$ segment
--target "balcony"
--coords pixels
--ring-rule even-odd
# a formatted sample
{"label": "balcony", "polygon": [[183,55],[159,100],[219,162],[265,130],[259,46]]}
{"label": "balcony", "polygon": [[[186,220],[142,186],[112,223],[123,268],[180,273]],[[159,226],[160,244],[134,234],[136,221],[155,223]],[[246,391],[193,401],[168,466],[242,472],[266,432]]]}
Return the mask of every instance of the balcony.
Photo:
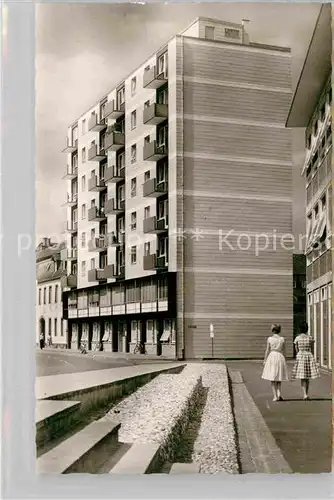
{"label": "balcony", "polygon": [[100,121],[98,118],[97,114],[93,114],[95,115],[92,115],[88,123],[88,131],[95,131],[99,132],[106,128],[106,125],[105,120],[103,117]]}
{"label": "balcony", "polygon": [[107,104],[104,109],[103,116],[103,118],[108,119],[117,119],[124,115],[125,111],[125,103],[123,103],[118,106],[116,103],[115,99],[114,99],[107,103]]}
{"label": "balcony", "polygon": [[88,161],[100,161],[106,158],[106,152],[104,149],[100,148],[98,149],[97,145],[95,144],[89,148],[88,153]]}
{"label": "balcony", "polygon": [[63,179],[67,179],[72,180],[78,177],[78,167],[76,166],[67,165],[67,166]]}
{"label": "balcony", "polygon": [[95,206],[93,207],[91,207],[88,211],[88,221],[102,221],[105,219],[106,219],[105,209],[102,208],[100,209]]}
{"label": "balcony", "polygon": [[104,269],[92,269],[88,271],[88,282],[96,282],[103,281],[106,279],[104,275],[105,273]]}
{"label": "balcony", "polygon": [[143,159],[149,161],[158,161],[164,158],[168,155],[168,149],[166,145],[157,145],[156,141],[152,141],[144,144],[143,155]]}
{"label": "balcony", "polygon": [[125,137],[124,133],[121,132],[116,130],[111,130],[110,132],[106,134],[105,141],[105,150],[116,151],[117,151],[125,146]]}
{"label": "balcony", "polygon": [[164,270],[168,268],[168,264],[167,261],[166,256],[159,256],[156,254],[148,254],[150,255],[145,255],[143,259],[143,269],[148,271],[153,270]]}
{"label": "balcony", "polygon": [[88,181],[88,191],[100,192],[101,191],[105,190],[107,187],[105,183],[104,179],[98,178],[97,175],[93,175]]}
{"label": "balcony", "polygon": [[105,206],[105,214],[112,214],[117,215],[125,212],[125,202],[124,200],[119,202],[113,198],[108,200],[107,199]]}
{"label": "balcony", "polygon": [[71,140],[67,137],[66,140],[66,145],[62,152],[71,153],[71,152],[75,152],[78,148],[78,139],[74,140],[75,141]]}
{"label": "balcony", "polygon": [[65,202],[65,205],[72,207],[76,205],[77,205],[78,198],[78,194],[77,193],[71,194],[73,193],[68,193],[67,196],[67,198]]}
{"label": "balcony", "polygon": [[77,260],[77,248],[71,248],[73,249],[67,248],[66,248],[61,251],[61,260],[65,260],[72,261]]}
{"label": "balcony", "polygon": [[62,277],[61,282],[62,287],[65,288],[77,288],[77,275],[75,274],[70,274],[70,275]]}
{"label": "balcony", "polygon": [[107,265],[104,270],[104,275],[106,279],[110,278],[111,279],[124,279],[125,275],[125,267],[126,266],[117,264],[118,265],[113,264],[111,265]]}
{"label": "balcony", "polygon": [[106,183],[109,182],[116,183],[121,181],[125,179],[125,167],[119,168],[114,165],[112,165],[106,169],[104,178]]}
{"label": "balcony", "polygon": [[119,247],[124,246],[125,242],[125,233],[123,232],[119,232],[116,234],[109,233],[108,236],[108,246],[113,247]]}
{"label": "balcony", "polygon": [[143,87],[145,88],[156,89],[168,82],[167,78],[164,72],[159,74],[158,74],[156,66],[153,66],[153,67],[149,69],[144,71],[143,80]]}
{"label": "balcony", "polygon": [[143,226],[143,230],[144,234],[159,234],[168,231],[168,225],[167,220],[166,218],[162,218],[158,220],[157,220],[156,216],[154,216],[144,220]]}
{"label": "balcony", "polygon": [[143,197],[158,197],[163,195],[167,193],[168,191],[168,183],[167,181],[163,181],[157,182],[157,178],[153,178],[146,181],[143,185]]}
{"label": "balcony", "polygon": [[168,119],[168,105],[164,104],[160,104],[154,103],[149,106],[145,108],[144,107],[143,118],[143,123],[146,124],[153,125],[157,125],[162,122]]}
{"label": "balcony", "polygon": [[88,250],[91,252],[102,252],[107,250],[107,238],[104,236],[99,236],[101,237],[92,238],[94,239],[88,241]]}
{"label": "balcony", "polygon": [[78,222],[70,221],[72,222],[66,222],[65,225],[65,232],[69,233],[73,233],[77,232],[78,228]]}

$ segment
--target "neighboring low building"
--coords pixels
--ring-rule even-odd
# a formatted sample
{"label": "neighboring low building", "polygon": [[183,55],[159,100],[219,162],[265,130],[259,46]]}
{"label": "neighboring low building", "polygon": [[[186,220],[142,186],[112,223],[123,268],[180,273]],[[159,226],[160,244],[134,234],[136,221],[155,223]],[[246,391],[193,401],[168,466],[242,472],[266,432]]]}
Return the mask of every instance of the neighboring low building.
{"label": "neighboring low building", "polygon": [[306,249],[307,269],[307,316],[311,334],[315,339],[315,356],[319,364],[324,368],[331,369],[332,365],[331,340],[331,317],[332,267],[331,245],[332,241],[332,106],[331,58],[332,50],[331,21],[331,4],[323,4],[316,25],[310,44],[288,117],[286,126],[290,128],[306,128],[305,137],[306,154],[303,172],[306,182],[306,211],[307,233]]}
{"label": "neighboring low building", "polygon": [[62,286],[62,278],[66,273],[63,262],[61,259],[61,251],[65,248],[65,244],[53,244],[49,238],[44,238],[36,250],[36,274],[37,278],[36,291],[36,342],[39,342],[40,333],[44,332],[46,343],[50,333],[53,346],[66,347],[67,341],[67,321],[63,319]]}
{"label": "neighboring low building", "polygon": [[307,307],[306,292],[306,256],[303,254],[293,254],[293,303],[294,301],[293,310],[293,315],[294,319],[293,326],[293,339],[300,333],[300,328],[303,322],[307,321],[307,315],[306,311]]}

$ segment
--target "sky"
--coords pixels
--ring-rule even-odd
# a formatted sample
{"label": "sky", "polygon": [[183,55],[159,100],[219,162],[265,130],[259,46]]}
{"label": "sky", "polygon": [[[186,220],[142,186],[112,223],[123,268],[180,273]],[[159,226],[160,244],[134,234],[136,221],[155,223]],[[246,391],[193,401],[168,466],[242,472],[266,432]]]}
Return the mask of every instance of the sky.
{"label": "sky", "polygon": [[[66,191],[66,183],[63,179],[67,158],[63,151],[68,126],[167,41],[171,37],[185,28],[198,16],[212,17],[233,22],[240,22],[244,18],[250,21],[246,27],[251,41],[275,45],[291,47],[293,88],[297,83],[321,4],[260,3],[205,3],[171,4],[166,3],[141,5],[129,4],[36,4],[36,229],[36,243],[44,236],[50,236],[59,241],[64,225],[66,212],[62,207]],[[304,157],[304,132],[296,129],[293,133],[293,156],[294,160],[293,181],[293,231],[296,236],[305,232],[305,198],[304,181],[300,174]]]}

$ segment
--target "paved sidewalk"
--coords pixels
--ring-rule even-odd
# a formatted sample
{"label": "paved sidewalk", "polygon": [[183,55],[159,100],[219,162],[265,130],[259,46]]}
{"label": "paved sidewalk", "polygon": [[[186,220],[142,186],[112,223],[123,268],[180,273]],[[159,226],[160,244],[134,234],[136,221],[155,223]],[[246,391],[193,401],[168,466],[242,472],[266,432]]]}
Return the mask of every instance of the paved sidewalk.
{"label": "paved sidewalk", "polygon": [[[321,378],[311,382],[310,389],[311,401],[303,401],[299,381],[282,383],[282,395],[285,401],[277,403],[273,403],[270,383],[261,379],[263,366],[261,362],[255,361],[230,361],[226,363],[229,369],[240,371],[246,386],[257,407],[260,411],[271,433],[293,472],[300,473],[322,473],[331,471],[331,457],[332,453],[331,438],[331,375],[324,373]],[[288,363],[290,374],[293,363]]]}
{"label": "paved sidewalk", "polygon": [[159,364],[155,363],[150,365],[148,364],[117,368],[79,372],[68,374],[53,375],[36,378],[35,390],[36,394],[36,399],[44,399],[59,396],[77,391],[85,390],[123,380],[146,374],[168,370],[175,367],[181,366],[185,363],[163,363]]}
{"label": "paved sidewalk", "polygon": [[82,354],[78,349],[72,349],[58,348],[46,346],[43,350],[36,346],[36,351],[39,353],[49,353],[63,355],[76,356],[83,357],[102,358],[120,360],[130,360],[134,361],[138,360],[143,361],[145,360],[150,361],[155,361],[159,362],[164,361],[172,362],[175,361],[173,358],[161,355],[162,356],[158,356],[153,354],[137,354],[107,351],[89,350],[86,354]]}

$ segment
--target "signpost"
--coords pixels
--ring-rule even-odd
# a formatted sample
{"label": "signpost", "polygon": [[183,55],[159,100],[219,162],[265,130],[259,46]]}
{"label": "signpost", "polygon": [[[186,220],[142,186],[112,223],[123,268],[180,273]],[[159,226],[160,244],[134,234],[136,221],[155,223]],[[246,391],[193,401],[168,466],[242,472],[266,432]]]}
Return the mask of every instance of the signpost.
{"label": "signpost", "polygon": [[212,354],[212,360],[214,357],[214,345],[213,341],[214,337],[214,328],[213,324],[210,324],[210,336],[211,340]]}

